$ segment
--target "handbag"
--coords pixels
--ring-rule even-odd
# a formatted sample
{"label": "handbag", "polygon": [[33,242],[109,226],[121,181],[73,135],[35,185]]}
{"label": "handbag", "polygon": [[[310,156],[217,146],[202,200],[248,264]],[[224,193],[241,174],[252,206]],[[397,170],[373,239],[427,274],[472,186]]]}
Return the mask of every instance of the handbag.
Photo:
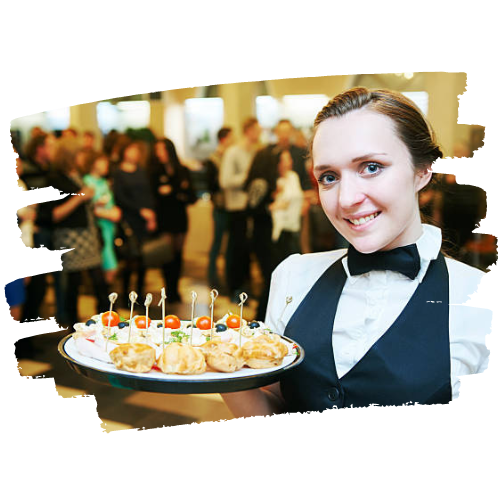
{"label": "handbag", "polygon": [[174,250],[171,236],[166,233],[161,233],[159,235],[147,240],[142,244],[141,251],[143,265],[147,268],[160,268],[166,264],[172,262],[174,258]]}
{"label": "handbag", "polygon": [[117,223],[116,230],[116,235],[114,240],[116,252],[120,259],[131,260],[140,258],[141,254],[141,246],[138,239],[130,226],[123,218],[122,220]]}
{"label": "handbag", "polygon": [[118,224],[117,234],[115,240],[115,247],[119,258],[127,260],[141,259],[143,265],[147,268],[160,268],[174,259],[174,252],[171,234],[163,233],[158,234],[142,241],[138,239],[130,225],[125,220],[121,220]]}

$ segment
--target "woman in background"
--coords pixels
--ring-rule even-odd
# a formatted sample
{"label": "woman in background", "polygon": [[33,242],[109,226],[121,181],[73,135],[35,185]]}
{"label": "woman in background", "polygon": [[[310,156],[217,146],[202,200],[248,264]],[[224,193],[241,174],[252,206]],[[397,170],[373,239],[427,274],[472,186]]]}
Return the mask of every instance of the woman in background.
{"label": "woman in background", "polygon": [[192,186],[189,169],[180,163],[174,144],[171,140],[164,138],[155,142],[150,167],[150,177],[156,203],[156,211],[159,233],[166,233],[171,236],[174,250],[174,259],[163,266],[162,271],[166,285],[167,301],[174,303],[182,301],[179,291],[179,281],[182,268],[183,250],[188,224],[187,206],[195,201],[196,197]]}
{"label": "woman in background", "polygon": [[275,265],[277,265],[290,255],[301,252],[300,238],[302,210],[304,195],[298,174],[293,169],[293,160],[289,150],[283,150],[278,157],[278,178],[276,182],[277,188],[274,196],[274,200],[269,206],[273,221],[272,239],[275,245]]}
{"label": "woman in background", "polygon": [[72,249],[62,255],[63,268],[59,283],[64,300],[59,317],[62,323],[71,327],[78,322],[78,294],[82,279],[82,272],[88,272],[92,281],[95,295],[97,299],[97,311],[104,311],[108,307],[107,288],[101,265],[101,251],[98,228],[95,223],[92,198],[94,194],[94,190],[84,184],[76,161],[76,153],[78,149],[75,145],[75,141],[70,138],[59,140],[53,163],[53,169],[48,177],[48,184],[63,193],[70,193],[69,197],[39,205],[40,209],[48,211],[53,225],[53,243],[55,249],[65,248]]}
{"label": "woman in background", "polygon": [[137,246],[135,250],[124,256],[126,263],[123,270],[123,293],[122,298],[128,297],[130,290],[130,282],[133,272],[137,273],[137,284],[136,289],[140,302],[144,300],[144,285],[146,270],[140,252],[140,247],[147,237],[155,231],[157,226],[153,200],[150,183],[145,169],[141,165],[141,150],[138,143],[133,142],[124,149],[121,160],[113,178],[113,188],[116,205],[122,210],[122,221],[127,227],[123,229],[130,244],[126,246],[131,249],[133,239]]}
{"label": "woman in background", "polygon": [[[26,287],[30,278],[20,278],[4,286],[7,302],[10,308],[11,315],[16,321],[20,321],[22,318],[23,307],[26,299]],[[34,245],[34,222],[36,218],[36,206],[21,207],[17,212],[18,222],[21,232],[21,238],[25,246],[32,248]],[[19,156],[16,159],[16,169],[18,177],[18,185],[23,190],[27,190],[27,186],[21,178],[23,174],[23,163],[18,153],[14,148],[14,152]]]}
{"label": "woman in background", "polygon": [[94,212],[97,224],[100,230],[103,244],[101,258],[106,281],[109,285],[113,283],[118,269],[118,262],[115,250],[115,242],[116,224],[121,218],[121,209],[115,205],[113,193],[106,178],[109,171],[109,161],[106,154],[91,153],[86,162],[85,169],[88,173],[83,178],[83,182],[94,190]]}

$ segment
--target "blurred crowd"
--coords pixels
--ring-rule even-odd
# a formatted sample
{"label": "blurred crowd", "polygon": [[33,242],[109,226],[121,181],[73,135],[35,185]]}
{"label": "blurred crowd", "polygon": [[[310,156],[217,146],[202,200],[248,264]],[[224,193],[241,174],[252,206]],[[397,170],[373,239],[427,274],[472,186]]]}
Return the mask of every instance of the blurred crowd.
{"label": "blurred crowd", "polygon": [[[291,254],[324,251],[348,246],[328,221],[320,206],[316,182],[312,176],[307,139],[289,120],[282,120],[273,128],[273,143],[262,145],[261,126],[256,118],[249,118],[242,125],[241,138],[236,142],[234,129],[223,127],[217,134],[217,147],[196,173],[182,163],[171,140],[157,137],[149,130],[144,133],[110,131],[97,149],[93,132],[79,133],[71,128],[57,133],[34,127],[24,147],[12,141],[18,157],[17,168],[20,186],[24,189],[51,187],[69,195],[59,200],[23,208],[17,212],[23,241],[27,246],[54,249],[75,248],[63,254],[63,271],[51,274],[56,302],[56,320],[69,328],[79,320],[78,299],[84,278],[91,283],[98,312],[109,309],[108,292],[120,286],[121,307],[127,307],[127,296],[133,288],[143,300],[146,270],[151,266],[161,269],[170,304],[181,301],[179,282],[183,269],[183,248],[189,224],[187,207],[203,193],[209,193],[213,208],[213,233],[204,236],[211,241],[206,282],[239,303],[241,292],[251,290],[250,270],[252,259],[257,265],[263,283],[258,292],[257,318],[265,318],[271,275],[278,264]],[[427,221],[442,228],[447,254],[484,270],[496,260],[496,240],[491,236],[471,233],[486,213],[486,194],[477,187],[456,184],[454,176],[435,174],[433,183],[420,194],[421,209]],[[23,321],[39,318],[48,285],[48,275],[38,275],[7,284],[6,293],[13,318]],[[458,144],[453,156],[473,156],[466,144]],[[223,252],[225,268],[221,274],[217,261]]]}

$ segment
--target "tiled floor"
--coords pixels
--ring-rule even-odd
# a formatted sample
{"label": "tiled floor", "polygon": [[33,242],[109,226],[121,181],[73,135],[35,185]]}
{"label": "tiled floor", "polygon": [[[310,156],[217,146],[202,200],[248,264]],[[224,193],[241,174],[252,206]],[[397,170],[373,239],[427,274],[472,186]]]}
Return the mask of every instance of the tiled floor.
{"label": "tiled floor", "polygon": [[[186,395],[140,392],[112,387],[92,381],[74,372],[57,352],[58,341],[67,333],[63,331],[35,336],[30,341],[35,351],[28,356],[18,357],[20,375],[28,377],[47,377],[54,378],[58,394],[64,398],[79,397],[90,394],[96,397],[98,414],[102,421],[102,429],[108,432],[125,429],[148,429],[206,421],[214,421],[232,419],[231,414],[218,394]],[[196,255],[187,260],[184,267],[185,273],[180,282],[180,290],[184,303],[172,306],[169,312],[176,314],[185,319],[189,318],[191,307],[191,291],[195,290],[198,295],[197,315],[207,314],[210,289],[205,279],[207,262],[203,255]],[[252,286],[256,290],[249,290],[250,297],[244,309],[244,317],[253,320],[257,304],[251,293],[258,293],[260,282],[258,270],[252,263]],[[158,304],[163,281],[159,272],[155,270],[149,270],[146,279],[146,291],[155,294],[154,303]],[[220,317],[230,310],[234,312],[238,312],[238,306],[230,302],[229,298],[221,293],[215,304],[214,317]],[[95,300],[90,296],[82,294],[79,301],[79,309],[82,321],[95,313]],[[44,306],[44,317],[54,316],[54,305],[53,292],[49,289]],[[151,308],[151,318],[161,317],[161,310],[157,306]],[[131,311],[119,309],[119,313],[126,317]],[[22,347],[24,341],[19,341],[16,347]]]}

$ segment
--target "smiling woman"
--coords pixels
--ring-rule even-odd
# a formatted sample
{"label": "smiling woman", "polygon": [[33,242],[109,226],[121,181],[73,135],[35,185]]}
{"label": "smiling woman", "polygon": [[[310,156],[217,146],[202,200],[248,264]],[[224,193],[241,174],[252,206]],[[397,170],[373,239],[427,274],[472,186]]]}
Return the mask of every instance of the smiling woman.
{"label": "smiling woman", "polygon": [[431,179],[430,163],[415,169],[408,148],[394,131],[391,119],[370,109],[358,109],[336,119],[328,119],[318,127],[313,144],[314,171],[319,185],[319,194],[325,213],[338,231],[360,252],[369,253],[379,250],[387,250],[414,242],[423,233],[419,214],[418,193]]}
{"label": "smiling woman", "polygon": [[441,252],[441,234],[438,228],[421,223],[417,194],[431,181],[431,164],[442,155],[431,128],[416,106],[404,96],[392,91],[356,88],[334,97],[316,117],[312,146],[313,172],[318,183],[321,203],[330,221],[350,244],[348,249],[289,257],[274,271],[266,321],[273,330],[293,339],[304,347],[306,355],[303,363],[274,386],[248,393],[225,395],[225,401],[236,415],[268,414],[286,411],[319,411],[334,407],[360,407],[372,405],[445,404],[458,396],[461,375],[479,373],[485,369],[489,357],[484,338],[490,329],[491,311],[460,307],[477,288],[484,273],[446,257]]}

